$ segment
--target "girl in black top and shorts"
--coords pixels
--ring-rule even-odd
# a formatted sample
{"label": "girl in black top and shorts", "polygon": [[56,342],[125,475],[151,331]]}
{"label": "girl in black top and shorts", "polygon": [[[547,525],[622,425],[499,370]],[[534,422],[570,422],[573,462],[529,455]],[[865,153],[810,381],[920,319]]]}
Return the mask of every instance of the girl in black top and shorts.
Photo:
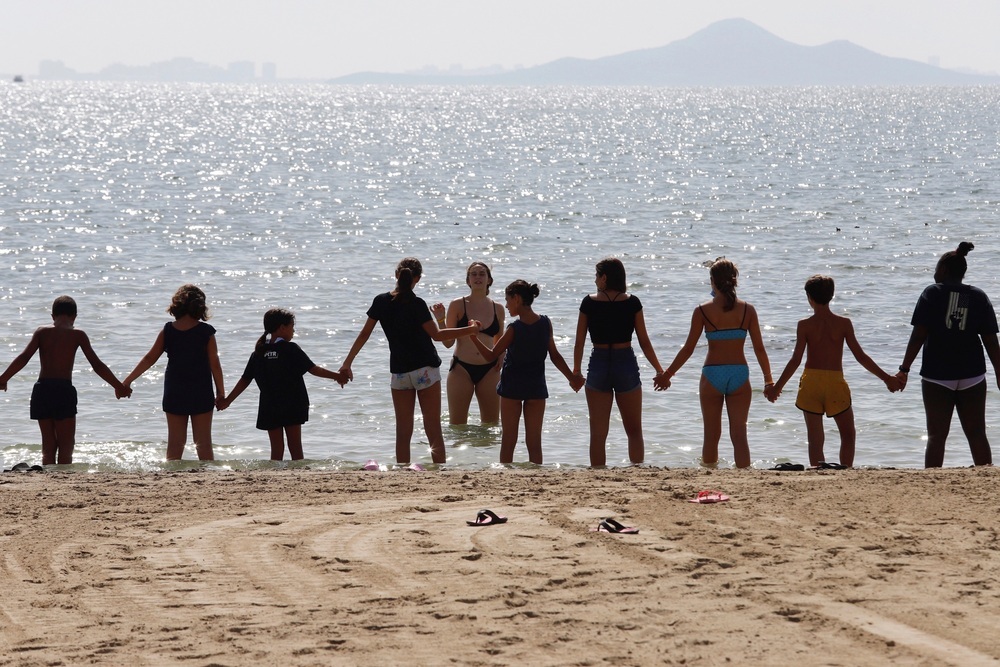
{"label": "girl in black top and shorts", "polygon": [[584,298],[580,308],[574,353],[573,374],[579,376],[586,339],[589,332],[593,346],[585,384],[590,420],[590,458],[592,466],[604,466],[606,462],[606,440],[609,432],[612,403],[617,402],[628,441],[629,460],[635,465],[644,461],[644,443],[641,420],[642,410],[642,392],[637,361],[631,342],[634,333],[647,360],[660,376],[662,371],[646,330],[641,304],[638,298],[626,293],[626,274],[622,262],[614,257],[597,262],[595,281],[597,292]]}
{"label": "girl in black top and shorts", "polygon": [[415,408],[418,398],[433,463],[444,463],[446,459],[441,423],[440,360],[432,341],[441,341],[477,333],[477,328],[471,325],[463,328],[439,329],[424,300],[416,296],[413,289],[422,276],[422,265],[416,258],[408,257],[400,261],[396,269],[396,288],[391,292],[377,295],[367,313],[368,317],[345,360],[341,371],[353,380],[352,363],[369,338],[377,323],[381,323],[390,351],[389,369],[391,376],[390,384],[396,421],[395,446],[397,464],[404,465],[410,463],[410,443],[414,426]]}
{"label": "girl in black top and shorts", "polygon": [[967,270],[966,254],[974,248],[973,243],[961,242],[956,250],[946,252],[937,263],[933,285],[928,286],[920,296],[912,316],[913,329],[897,377],[905,384],[912,364],[922,348],[921,387],[926,416],[927,436],[925,468],[941,467],[953,414],[957,410],[975,465],[992,465],[992,456],[986,430],[985,414],[987,390],[985,349],[1000,388],[1000,347],[996,314],[988,297],[981,289],[961,283]]}

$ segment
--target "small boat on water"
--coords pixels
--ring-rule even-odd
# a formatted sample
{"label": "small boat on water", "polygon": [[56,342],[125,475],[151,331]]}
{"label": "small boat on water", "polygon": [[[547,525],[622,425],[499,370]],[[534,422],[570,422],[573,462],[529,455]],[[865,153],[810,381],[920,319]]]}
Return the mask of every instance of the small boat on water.
{"label": "small boat on water", "polygon": [[15,83],[23,83],[24,79],[22,75],[15,75],[13,79],[14,84]]}

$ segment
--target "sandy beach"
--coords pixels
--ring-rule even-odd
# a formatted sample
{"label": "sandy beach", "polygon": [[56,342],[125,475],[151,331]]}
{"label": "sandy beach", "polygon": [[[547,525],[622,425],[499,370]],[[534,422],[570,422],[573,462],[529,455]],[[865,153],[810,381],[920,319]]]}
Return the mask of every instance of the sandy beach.
{"label": "sandy beach", "polygon": [[[598,471],[406,471],[331,473],[306,470],[230,472],[211,470],[151,474],[1,473],[2,525],[0,529],[0,665],[248,665],[408,664],[697,665],[981,665],[1000,660],[1000,549],[997,514],[1000,474],[996,469],[806,471],[796,472],[635,468]],[[641,530],[636,536],[591,532],[606,515]],[[720,489],[732,498],[722,504],[694,504],[686,501],[704,489]],[[466,526],[484,506],[509,519],[504,525]]]}

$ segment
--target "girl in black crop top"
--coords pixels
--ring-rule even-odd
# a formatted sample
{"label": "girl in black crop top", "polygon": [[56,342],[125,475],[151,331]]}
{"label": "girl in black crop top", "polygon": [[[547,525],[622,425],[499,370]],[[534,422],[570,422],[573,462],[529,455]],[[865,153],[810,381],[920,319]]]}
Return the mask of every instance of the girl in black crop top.
{"label": "girl in black crop top", "polygon": [[595,281],[597,293],[584,297],[580,310],[574,354],[573,374],[579,376],[586,339],[589,334],[593,346],[586,379],[586,392],[590,417],[590,458],[592,466],[604,466],[606,462],[606,441],[609,430],[612,405],[617,402],[628,440],[629,460],[636,465],[644,460],[644,443],[641,424],[642,394],[637,360],[631,344],[634,333],[647,360],[659,376],[662,371],[646,330],[641,303],[637,297],[626,293],[625,270],[620,260],[608,257],[597,264]]}
{"label": "girl in black crop top", "polygon": [[[473,395],[477,399],[482,424],[499,422],[500,401],[495,389],[499,379],[499,362],[487,362],[473,344],[469,337],[444,342],[448,348],[454,346],[454,355],[450,364],[447,380],[447,391],[449,418],[450,424],[466,424]],[[467,267],[466,283],[470,289],[470,295],[451,301],[447,309],[435,309],[434,314],[440,326],[463,327],[471,320],[482,321],[485,326],[478,336],[492,347],[503,333],[505,312],[503,306],[489,298],[489,289],[493,283],[491,271],[487,265],[477,261]]]}

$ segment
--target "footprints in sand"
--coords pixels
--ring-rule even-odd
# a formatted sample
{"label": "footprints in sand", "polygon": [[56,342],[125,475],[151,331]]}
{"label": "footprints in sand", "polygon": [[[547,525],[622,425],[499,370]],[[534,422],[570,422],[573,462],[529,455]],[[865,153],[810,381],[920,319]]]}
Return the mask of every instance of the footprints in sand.
{"label": "footprints in sand", "polygon": [[[990,664],[998,595],[997,532],[991,522],[924,522],[928,510],[901,504],[889,514],[868,503],[839,500],[831,487],[820,496],[789,492],[798,482],[775,487],[731,477],[731,502],[707,506],[685,502],[704,481],[667,485],[659,471],[611,472],[597,484],[584,475],[416,475],[300,476],[282,484],[277,476],[233,476],[215,487],[211,498],[192,511],[186,475],[164,485],[158,497],[154,480],[122,485],[116,505],[106,505],[83,484],[70,500],[47,499],[62,520],[45,521],[46,515],[8,522],[1,534],[0,575],[5,586],[0,608],[1,664],[289,664],[668,664],[680,655],[688,665],[722,664],[721,656],[739,656],[741,664],[812,664],[817,656],[858,664]],[[642,529],[636,536],[589,532],[607,515]],[[465,525],[483,507],[492,507],[509,522],[484,528]]]}

